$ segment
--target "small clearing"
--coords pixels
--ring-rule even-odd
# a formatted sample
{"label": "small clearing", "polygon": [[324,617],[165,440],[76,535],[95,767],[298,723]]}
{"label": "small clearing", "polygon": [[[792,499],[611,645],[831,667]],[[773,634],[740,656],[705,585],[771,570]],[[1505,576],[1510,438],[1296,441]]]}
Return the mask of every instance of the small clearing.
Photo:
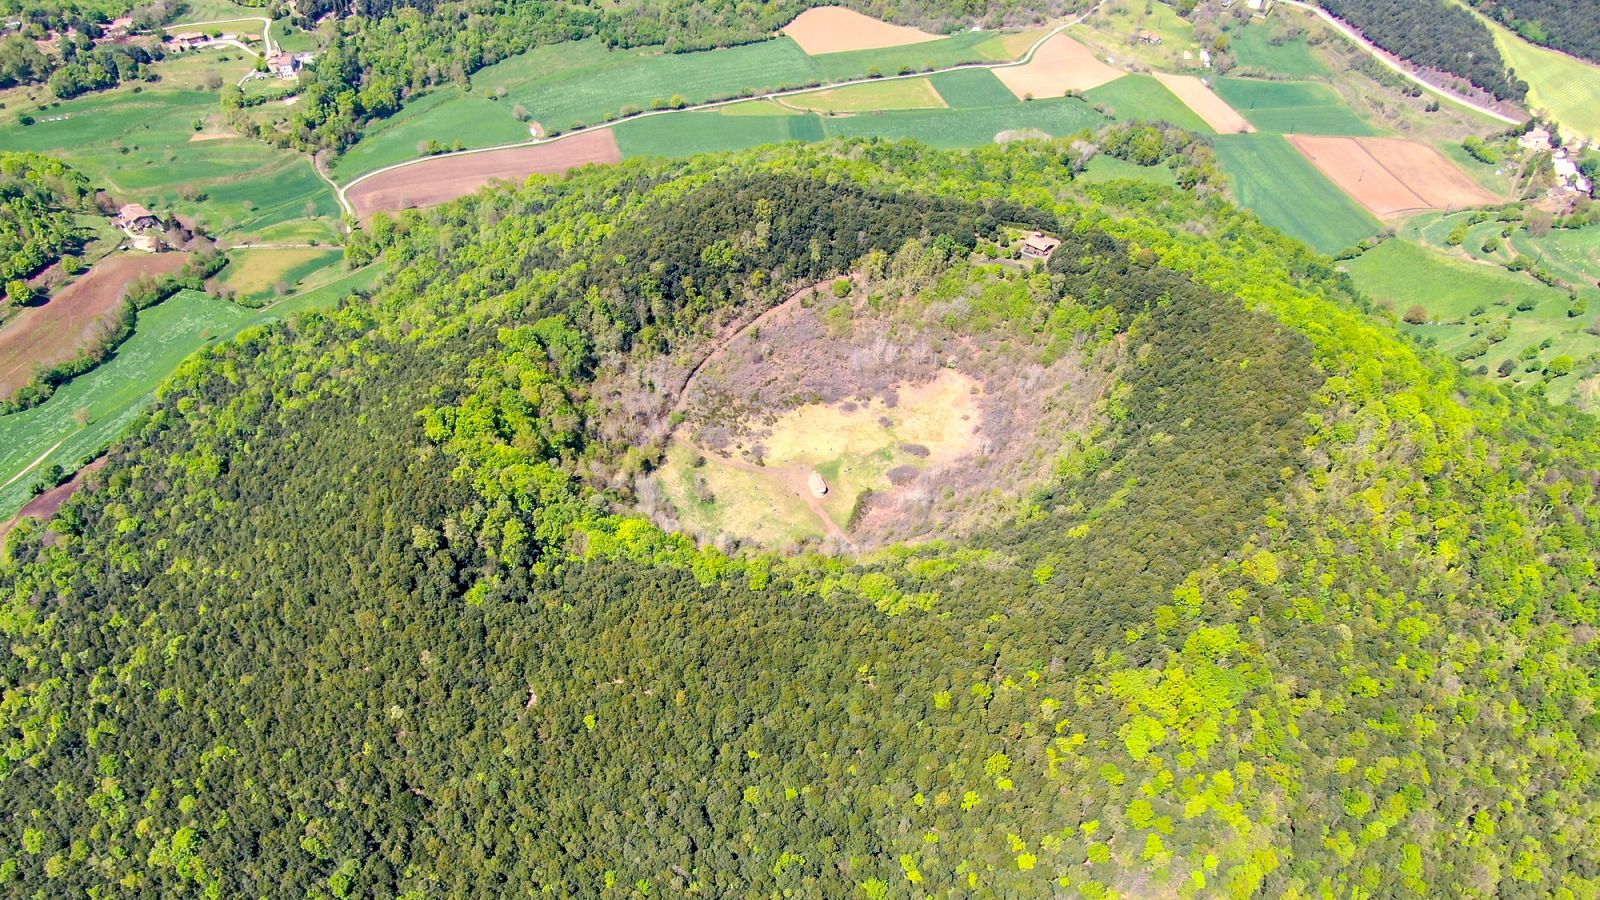
{"label": "small clearing", "polygon": [[1039,47],[1030,61],[1024,65],[996,68],[993,73],[1020,99],[1060,97],[1073,90],[1084,91],[1107,83],[1126,74],[1121,70],[1113,67],[1098,59],[1090,49],[1063,33],[1058,33]]}
{"label": "small clearing", "polygon": [[818,7],[807,10],[782,29],[782,33],[794,40],[809,55],[876,49],[901,46],[939,40],[943,36],[929,33],[913,27],[897,25],[842,7]]}
{"label": "small clearing", "polygon": [[386,171],[363,180],[349,188],[346,196],[360,217],[366,218],[376,213],[434,206],[468,195],[496,180],[521,181],[534,174],[558,174],[582,165],[620,162],[622,156],[611,129],[580,132],[548,143],[430,159]]}
{"label": "small clearing", "polygon": [[1157,72],[1153,76],[1179,98],[1219,134],[1247,133],[1256,129],[1198,77]]}
{"label": "small clearing", "polygon": [[164,275],[178,270],[189,259],[186,253],[147,254],[143,253],[123,253],[106,258],[42,305],[23,308],[0,328],[0,397],[9,397],[31,381],[35,372],[72,360],[93,344],[114,322],[129,286],[142,277]]}
{"label": "small clearing", "polygon": [[1288,140],[1335,184],[1380,218],[1390,218],[1427,210],[1449,210],[1494,203],[1500,200],[1475,182],[1441,154],[1427,146],[1402,139],[1392,139],[1291,135]]}
{"label": "small clearing", "polygon": [[190,143],[195,143],[222,140],[233,139],[241,137],[237,132],[229,131],[203,131],[196,133],[188,139]]}

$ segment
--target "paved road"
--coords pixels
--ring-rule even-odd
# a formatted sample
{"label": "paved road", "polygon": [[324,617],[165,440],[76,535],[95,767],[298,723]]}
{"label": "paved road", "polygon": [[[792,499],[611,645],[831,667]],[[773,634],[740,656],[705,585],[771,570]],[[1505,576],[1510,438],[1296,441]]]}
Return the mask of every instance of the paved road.
{"label": "paved road", "polygon": [[[621,122],[661,115],[715,109],[755,99],[775,100],[779,98],[818,92],[858,84],[917,78],[948,72],[973,69],[998,69],[1025,65],[1031,61],[1040,47],[1048,40],[1096,12],[1105,0],[1100,0],[1093,7],[1053,28],[1032,44],[1024,55],[1012,61],[992,63],[971,63],[900,75],[858,78],[809,87],[778,91],[755,97],[739,97],[696,104],[676,109],[652,110],[629,117],[610,120],[580,129],[574,133],[612,128]],[[443,158],[479,154],[520,147],[536,146],[556,142],[570,137],[571,133],[557,137],[533,139],[514,143],[434,155],[394,164],[364,174],[341,186],[325,177],[336,188],[336,195],[342,209],[350,215],[355,215],[355,210],[346,197],[349,189],[365,180],[387,172]]]}

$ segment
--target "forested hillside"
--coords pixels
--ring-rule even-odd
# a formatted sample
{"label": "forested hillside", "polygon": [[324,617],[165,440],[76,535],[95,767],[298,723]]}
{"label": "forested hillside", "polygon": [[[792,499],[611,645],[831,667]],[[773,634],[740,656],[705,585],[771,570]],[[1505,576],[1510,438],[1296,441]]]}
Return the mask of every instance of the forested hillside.
{"label": "forested hillside", "polygon": [[[328,4],[348,15],[340,20],[336,38],[303,79],[304,97],[287,133],[264,132],[259,136],[305,149],[341,148],[357,140],[362,123],[394,113],[409,95],[433,86],[454,83],[466,88],[472,72],[538,46],[597,36],[613,47],[660,46],[664,52],[683,52],[766,40],[807,7],[831,4],[805,0],[758,4],[728,2],[661,2],[638,0],[601,6],[583,3],[490,2],[486,0],[438,0],[428,3]],[[1025,3],[1020,0],[976,4],[950,0],[925,0],[892,4],[877,0],[850,0],[841,4],[893,20],[941,31],[968,26],[1041,22],[1083,6],[1082,0],[1050,0],[1044,3]],[[302,11],[302,23],[314,21],[324,6],[311,3],[312,11]]]}
{"label": "forested hillside", "polygon": [[1528,41],[1557,49],[1600,64],[1600,12],[1590,0],[1472,0],[1473,6],[1516,31]]}
{"label": "forested hillside", "polygon": [[[82,246],[88,232],[75,221],[75,214],[92,209],[89,181],[84,176],[59,161],[38,154],[0,152],[0,288],[4,288],[6,304],[23,303],[33,295],[25,280],[63,255]],[[7,309],[0,305],[0,320],[4,319]]]}
{"label": "forested hillside", "polygon": [[[25,523],[10,537],[0,569],[0,879],[17,895],[495,896],[522,890],[565,896],[1587,896],[1600,889],[1596,609],[1600,447],[1592,418],[1476,382],[1371,316],[1331,264],[1212,197],[1129,183],[1078,186],[1056,147],[1038,141],[959,154],[877,142],[787,147],[678,162],[631,162],[377,221],[349,247],[355,261],[382,254],[394,274],[369,298],[217,345],[186,365],[50,529]],[[650,526],[615,472],[655,464],[650,445],[606,438],[595,387],[618,368],[674,359],[794,291],[869,264],[936,279],[1006,227],[1042,228],[1064,238],[1045,270],[993,269],[1029,288],[1008,293],[1007,325],[1118,344],[1125,359],[1094,430],[1063,435],[1053,480],[963,543],[931,542],[863,557],[727,555]]]}
{"label": "forested hillside", "polygon": [[1521,101],[1527,94],[1527,83],[1506,72],[1489,29],[1468,11],[1445,0],[1317,0],[1323,8],[1361,31],[1371,42],[1397,56],[1420,66],[1457,75],[1499,100]]}

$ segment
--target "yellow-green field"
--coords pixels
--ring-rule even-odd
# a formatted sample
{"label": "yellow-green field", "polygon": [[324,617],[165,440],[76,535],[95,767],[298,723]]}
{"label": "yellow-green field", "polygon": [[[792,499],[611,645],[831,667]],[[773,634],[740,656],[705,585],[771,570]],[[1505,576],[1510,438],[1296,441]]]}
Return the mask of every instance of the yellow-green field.
{"label": "yellow-green field", "polygon": [[1531,44],[1499,25],[1484,19],[1494,32],[1495,42],[1508,67],[1515,69],[1517,75],[1530,85],[1528,106],[1545,111],[1561,125],[1564,133],[1577,135],[1591,140],[1600,139],[1600,68],[1566,55]]}
{"label": "yellow-green field", "polygon": [[866,83],[810,93],[785,98],[784,103],[791,106],[824,113],[840,113],[884,110],[946,108],[948,105],[926,77]]}
{"label": "yellow-green field", "polygon": [[262,249],[233,250],[228,253],[229,263],[214,280],[213,285],[220,289],[235,292],[241,301],[261,301],[277,294],[304,289],[316,281],[315,276],[330,268],[343,257],[338,248],[314,248]]}

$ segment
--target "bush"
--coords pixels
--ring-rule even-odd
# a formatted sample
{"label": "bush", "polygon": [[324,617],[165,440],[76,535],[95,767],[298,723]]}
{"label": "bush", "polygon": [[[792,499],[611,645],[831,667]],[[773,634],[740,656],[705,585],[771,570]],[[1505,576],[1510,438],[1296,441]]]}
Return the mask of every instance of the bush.
{"label": "bush", "polygon": [[1425,324],[1428,320],[1428,315],[1426,309],[1420,305],[1413,305],[1405,313],[1403,318],[1406,323],[1416,325]]}

